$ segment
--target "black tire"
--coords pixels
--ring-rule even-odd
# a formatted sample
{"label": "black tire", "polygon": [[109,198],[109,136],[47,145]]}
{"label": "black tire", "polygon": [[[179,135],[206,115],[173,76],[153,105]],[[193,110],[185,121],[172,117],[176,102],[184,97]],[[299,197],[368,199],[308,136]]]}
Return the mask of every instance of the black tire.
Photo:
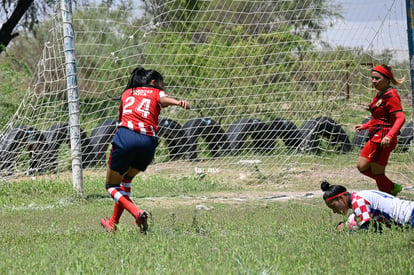
{"label": "black tire", "polygon": [[45,140],[45,144],[43,148],[43,154],[41,158],[41,165],[38,167],[37,172],[42,173],[47,171],[51,171],[56,170],[58,163],[58,157],[59,151],[61,144],[65,143],[69,144],[69,140],[68,123],[54,125],[42,132],[42,134]]}
{"label": "black tire", "polygon": [[220,152],[223,154],[227,154],[236,155],[242,152],[244,146],[247,138],[254,132],[259,121],[255,119],[247,118],[243,118],[231,124],[225,134],[225,139],[224,137],[222,141],[224,142]]}
{"label": "black tire", "polygon": [[328,117],[318,117],[318,118],[307,121],[303,125],[300,130],[302,137],[301,150],[308,152],[317,153],[320,151],[320,145],[321,137],[328,141],[330,146],[332,146],[341,153],[345,153],[352,150],[352,145],[346,133],[343,129],[341,125],[334,120]]}
{"label": "black tire", "polygon": [[93,167],[99,165],[106,165],[106,153],[109,145],[112,140],[115,133],[117,129],[117,120],[113,119],[107,119],[97,126],[91,133],[89,140],[89,144],[84,144],[88,148],[82,149],[83,157],[83,167]]}
{"label": "black tire", "polygon": [[[88,167],[88,163],[87,159],[90,155],[92,150],[91,141],[86,132],[81,128],[80,130],[81,140],[81,150],[82,164],[82,168],[84,168]],[[86,163],[87,165],[83,164]]]}
{"label": "black tire", "polygon": [[[355,146],[361,148],[365,145],[369,138],[368,135],[368,130],[363,130],[361,131],[356,131],[355,135],[353,139],[353,146]],[[361,122],[363,124],[367,123],[370,119],[370,117],[365,119]]]}
{"label": "black tire", "polygon": [[34,128],[29,126],[22,126],[13,128],[8,131],[2,135],[1,139],[0,148],[0,169],[2,175],[11,175],[14,173],[16,162],[20,154],[22,149],[26,149],[29,151],[30,159],[30,163],[29,170],[25,173],[30,173],[31,167],[32,165],[34,170],[39,164],[39,160],[42,153],[42,149],[45,143],[44,138],[40,132]]}
{"label": "black tire", "polygon": [[257,152],[264,153],[268,153],[272,151],[274,149],[278,135],[277,131],[273,131],[275,130],[270,125],[258,120],[253,131],[252,132],[251,136],[253,141],[253,149]]}
{"label": "black tire", "polygon": [[[48,171],[56,171],[58,166],[59,150],[62,144],[68,144],[70,147],[70,131],[69,126],[66,122],[61,124],[54,125],[42,132],[42,136],[44,137],[45,143],[42,148],[42,150],[41,163],[36,170],[37,173],[42,173]],[[85,159],[91,149],[89,145],[89,139],[83,129],[80,129],[81,141],[81,146],[82,162]]]}
{"label": "black tire", "polygon": [[159,126],[157,134],[161,139],[166,141],[169,152],[169,156],[170,160],[177,160],[183,158],[185,149],[183,148],[187,142],[186,143],[187,138],[184,130],[180,124],[173,120],[167,118],[163,118],[159,120]]}
{"label": "black tire", "polygon": [[181,125],[177,122],[173,120],[167,118],[163,118],[159,120],[158,126],[159,126],[157,134],[160,137],[168,139],[174,139],[181,138],[184,134],[184,132]]}
{"label": "black tire", "polygon": [[301,142],[301,135],[300,131],[294,123],[289,120],[285,119],[278,118],[274,120],[273,120],[270,125],[269,127],[272,134],[273,135],[278,138],[282,139],[282,140],[289,151],[297,151],[299,146]]}
{"label": "black tire", "polygon": [[43,160],[44,150],[46,148],[47,144],[41,132],[35,130],[31,133],[30,133],[27,139],[26,144],[27,142],[27,146],[26,148],[29,153],[30,158],[29,163],[29,168],[27,172],[26,170],[26,175],[30,175],[38,173],[42,168],[43,164]]}
{"label": "black tire", "polygon": [[188,121],[183,125],[183,129],[185,132],[186,139],[186,143],[183,147],[183,153],[187,154],[190,160],[197,160],[198,157],[197,152],[197,142],[200,137],[204,139],[207,143],[207,145],[213,157],[216,157],[220,155],[220,151],[223,141],[225,138],[225,133],[221,126],[216,122],[209,118],[196,118]]}
{"label": "black tire", "polygon": [[318,150],[319,143],[318,136],[319,136],[317,130],[319,120],[315,119],[310,119],[312,120],[305,121],[303,125],[301,126],[300,130],[300,134],[302,138],[302,141],[300,145],[300,151],[311,152],[316,153]]}
{"label": "black tire", "polygon": [[318,131],[321,132],[322,136],[329,140],[330,144],[334,146],[337,150],[337,151],[341,153],[345,153],[349,152],[354,148],[350,140],[348,135],[341,125],[331,118],[327,117],[320,117],[319,120],[320,120],[319,127]]}
{"label": "black tire", "polygon": [[402,152],[406,152],[409,148],[412,142],[414,135],[414,121],[412,120],[407,123],[407,124],[402,130],[399,138],[398,139],[398,144],[400,145],[400,149]]}

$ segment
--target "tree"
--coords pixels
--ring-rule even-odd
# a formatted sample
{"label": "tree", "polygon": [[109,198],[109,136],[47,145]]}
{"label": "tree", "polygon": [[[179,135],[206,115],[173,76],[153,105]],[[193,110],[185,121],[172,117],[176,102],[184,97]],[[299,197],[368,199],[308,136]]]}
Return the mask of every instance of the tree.
{"label": "tree", "polygon": [[5,22],[1,25],[0,32],[0,53],[6,49],[10,42],[20,34],[20,32],[27,31],[33,31],[34,26],[38,23],[53,10],[55,3],[53,0],[2,0],[2,5],[0,8],[0,18]]}
{"label": "tree", "polygon": [[[6,49],[10,42],[20,34],[20,32],[27,32],[32,34],[36,37],[35,27],[38,23],[43,22],[46,17],[54,13],[60,1],[52,0],[1,0],[0,15],[0,19],[5,22],[0,27],[0,53]],[[128,0],[92,0],[94,1],[86,0],[72,0],[74,5],[83,6],[87,6],[92,3],[97,4],[101,3],[108,8],[126,5],[132,1]]]}
{"label": "tree", "polygon": [[[253,1],[249,0],[233,1],[210,0],[212,1],[180,0],[171,1],[165,0],[142,0],[144,4],[143,9],[144,13],[156,27],[169,27],[173,29],[192,31],[197,31],[197,29],[209,30],[210,27],[223,22],[241,25],[248,26],[247,33],[251,35],[257,35],[276,31],[280,28],[290,27],[295,34],[307,40],[311,40],[314,38],[319,38],[320,34],[327,28],[331,19],[335,19],[342,18],[341,12],[342,8],[340,4],[327,0],[296,1],[274,0]],[[209,21],[212,15],[215,19],[214,22]],[[199,21],[195,25],[193,21]],[[202,25],[202,21],[207,22]]]}
{"label": "tree", "polygon": [[[13,39],[19,35],[19,33],[14,31],[19,22],[29,8],[32,4],[34,0],[21,0],[18,1],[12,14],[1,27],[0,32],[0,53],[6,48],[11,41]],[[7,17],[7,8],[9,8],[13,5],[12,1],[3,1],[3,8],[6,12],[5,11]]]}

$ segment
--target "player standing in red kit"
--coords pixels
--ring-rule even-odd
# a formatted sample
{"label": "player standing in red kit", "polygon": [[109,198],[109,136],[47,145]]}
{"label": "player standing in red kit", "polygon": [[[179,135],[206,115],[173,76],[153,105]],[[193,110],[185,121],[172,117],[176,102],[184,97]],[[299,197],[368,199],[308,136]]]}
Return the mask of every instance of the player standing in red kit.
{"label": "player standing in red kit", "polygon": [[162,108],[173,105],[179,106],[185,109],[190,109],[189,101],[183,100],[178,100],[168,97],[164,89],[163,76],[158,72],[154,70],[146,70],[138,66],[132,73],[126,89],[123,93],[119,110],[119,121],[118,128],[112,141],[112,148],[106,176],[106,189],[115,202],[113,214],[111,218],[101,219],[101,224],[107,231],[112,232],[116,230],[116,226],[119,222],[121,215],[125,209],[132,214],[141,232],[146,233],[148,226],[147,222],[148,214],[146,211],[140,209],[134,204],[130,198],[131,186],[132,179],[140,172],[145,171],[147,167],[153,160],[158,143],[158,139],[156,135],[158,128],[158,117]]}
{"label": "player standing in red kit", "polygon": [[399,95],[394,88],[390,86],[391,84],[398,85],[402,84],[405,79],[395,79],[391,66],[382,64],[373,68],[372,73],[372,82],[374,86],[378,91],[376,95],[370,104],[369,109],[372,115],[370,121],[364,124],[355,125],[355,129],[359,131],[368,129],[369,140],[362,150],[358,159],[357,166],[358,170],[363,174],[375,180],[379,190],[396,196],[402,189],[401,185],[393,183],[385,174],[385,169],[390,155],[397,145],[397,137],[405,121],[405,116],[403,112]]}

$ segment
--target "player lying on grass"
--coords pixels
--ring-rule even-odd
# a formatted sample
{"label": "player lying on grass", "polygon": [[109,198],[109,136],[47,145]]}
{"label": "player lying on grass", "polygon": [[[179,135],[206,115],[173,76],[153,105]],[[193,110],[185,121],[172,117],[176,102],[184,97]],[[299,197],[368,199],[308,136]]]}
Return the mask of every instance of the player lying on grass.
{"label": "player lying on grass", "polygon": [[[332,209],[334,213],[345,215],[347,215],[350,209],[355,216],[358,229],[368,229],[372,225],[376,223],[383,224],[388,227],[395,225],[401,226],[408,225],[414,228],[414,201],[402,200],[382,191],[372,190],[366,190],[355,192],[348,192],[344,186],[338,185],[332,185],[326,181],[321,182],[321,188],[323,192],[323,198],[327,206]],[[338,230],[342,231],[345,227],[338,225]]]}

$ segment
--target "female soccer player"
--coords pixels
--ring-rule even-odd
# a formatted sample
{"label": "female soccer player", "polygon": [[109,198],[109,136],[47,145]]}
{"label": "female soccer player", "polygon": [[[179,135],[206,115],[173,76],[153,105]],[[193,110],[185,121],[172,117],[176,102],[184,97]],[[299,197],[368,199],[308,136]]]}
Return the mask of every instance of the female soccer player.
{"label": "female soccer player", "polygon": [[389,227],[394,224],[399,226],[410,225],[414,228],[414,202],[412,201],[402,200],[387,193],[375,190],[367,190],[350,193],[344,186],[338,185],[332,185],[326,181],[321,182],[321,188],[324,193],[323,198],[327,206],[332,209],[334,213],[346,215],[350,209],[355,215],[357,224],[360,229],[368,229],[370,225],[373,221],[382,223]]}
{"label": "female soccer player", "polygon": [[393,183],[385,174],[385,168],[388,162],[390,154],[395,148],[397,144],[397,137],[405,121],[405,117],[401,105],[400,98],[395,89],[390,84],[399,85],[403,83],[404,79],[396,79],[390,66],[382,64],[373,68],[372,73],[372,83],[378,91],[369,106],[369,109],[372,115],[368,123],[355,125],[354,128],[359,131],[368,129],[369,140],[364,147],[361,152],[357,162],[357,168],[363,174],[375,180],[379,190],[396,196],[402,189],[401,185]]}
{"label": "female soccer player", "polygon": [[147,222],[148,214],[146,211],[138,209],[130,198],[131,184],[132,178],[141,171],[145,171],[147,167],[153,160],[156,148],[158,144],[158,139],[156,135],[158,127],[158,118],[162,107],[173,105],[179,106],[185,109],[189,109],[190,105],[188,101],[184,100],[178,100],[168,97],[164,89],[163,76],[158,72],[154,70],[146,70],[142,67],[138,67],[133,70],[125,91],[123,93],[119,110],[119,125],[112,142],[112,148],[106,176],[106,189],[115,202],[113,214],[111,218],[101,219],[101,225],[109,232],[114,232],[124,209],[131,213],[135,220],[141,232],[146,233],[148,226]]}

